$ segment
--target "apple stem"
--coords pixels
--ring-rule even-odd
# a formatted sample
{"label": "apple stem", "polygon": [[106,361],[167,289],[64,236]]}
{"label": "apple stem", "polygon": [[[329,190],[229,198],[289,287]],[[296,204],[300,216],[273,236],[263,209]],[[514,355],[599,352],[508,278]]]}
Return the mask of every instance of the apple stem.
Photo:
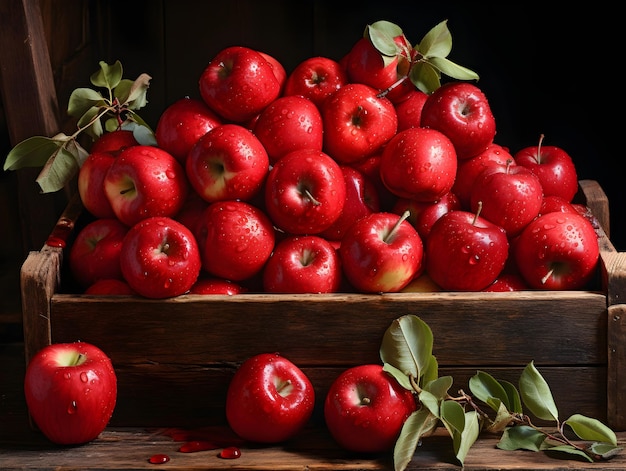
{"label": "apple stem", "polygon": [[406,210],[398,220],[389,233],[384,238],[384,242],[387,243],[392,240],[395,236],[395,235],[403,221],[405,221],[410,215],[410,211]]}
{"label": "apple stem", "polygon": [[479,201],[477,205],[477,210],[474,216],[474,218],[472,222],[472,225],[475,225],[478,218],[482,210],[483,203],[481,202],[483,201]]}
{"label": "apple stem", "polygon": [[382,98],[389,94],[390,92],[399,86],[406,80],[409,78],[406,75],[400,78],[386,89],[381,91],[378,95],[377,93],[377,98]]}
{"label": "apple stem", "polygon": [[320,205],[321,203],[317,200],[314,197],[307,188],[304,192],[308,199],[316,206]]}
{"label": "apple stem", "polygon": [[541,151],[542,143],[544,139],[545,135],[542,133],[540,136],[537,148],[537,163],[540,164],[541,164]]}
{"label": "apple stem", "polygon": [[277,388],[277,391],[279,394],[285,389],[291,386],[292,383],[290,379],[284,381],[283,380]]}
{"label": "apple stem", "polygon": [[541,280],[541,283],[544,284],[546,283],[548,279],[552,276],[554,270],[552,267]]}

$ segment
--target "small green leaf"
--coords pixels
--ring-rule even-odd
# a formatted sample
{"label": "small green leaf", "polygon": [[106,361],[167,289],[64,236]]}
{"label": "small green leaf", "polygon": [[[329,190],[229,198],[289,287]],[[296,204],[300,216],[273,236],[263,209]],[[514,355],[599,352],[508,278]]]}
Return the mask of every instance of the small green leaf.
{"label": "small green leaf", "polygon": [[427,390],[423,390],[419,393],[418,398],[423,407],[429,410],[429,411],[433,416],[438,417],[440,416],[440,399],[436,396]]}
{"label": "small green leaf", "polygon": [[67,110],[69,115],[77,118],[82,116],[94,107],[102,107],[107,105],[104,99],[100,93],[94,90],[87,88],[79,88],[74,90],[70,96]]}
{"label": "small green leaf", "polygon": [[133,113],[132,120],[129,119],[122,124],[122,129],[127,130],[131,130],[133,133],[133,135],[137,142],[142,145],[157,146],[157,142],[154,133],[150,127],[135,113]]}
{"label": "small green leaf", "polygon": [[498,442],[497,447],[503,450],[507,450],[511,451],[516,450],[523,449],[531,451],[539,451],[546,437],[544,434],[528,426],[514,426],[506,429]]}
{"label": "small green leaf", "polygon": [[440,408],[440,417],[445,426],[449,430],[450,435],[454,437],[454,432],[462,432],[465,426],[465,412],[462,406],[455,401],[451,400],[446,400],[441,403]]}
{"label": "small green leaf", "polygon": [[521,396],[524,404],[537,418],[545,420],[551,420],[558,421],[558,411],[548,384],[535,367],[533,361],[525,367],[519,380]]}
{"label": "small green leaf", "polygon": [[617,438],[614,432],[608,427],[596,419],[590,418],[580,414],[574,414],[568,418],[565,422],[574,432],[578,437],[584,440],[606,442],[611,444],[617,447]]}
{"label": "small green leaf", "polygon": [[428,61],[431,65],[442,73],[452,78],[459,80],[479,80],[479,76],[476,72],[455,63],[446,58],[433,57],[428,59]]}
{"label": "small green leaf", "polygon": [[452,48],[452,38],[449,30],[447,26],[447,20],[444,20],[431,29],[420,42],[417,48],[422,55],[428,58],[438,57],[443,58],[447,57]]}
{"label": "small green leaf", "polygon": [[623,447],[616,446],[606,443],[592,443],[589,447],[589,451],[593,453],[600,456],[604,459],[611,459],[622,451]]}
{"label": "small green leaf", "polygon": [[[388,27],[389,24],[399,29],[397,26],[385,21],[380,21],[371,25],[366,28],[366,37],[368,37],[375,49],[384,56],[395,58],[399,49],[393,38],[394,36],[392,32],[393,28]],[[402,34],[401,28],[398,34]]]}
{"label": "small green leaf", "polygon": [[507,393],[500,383],[488,373],[479,370],[469,381],[469,386],[470,390],[474,396],[491,407],[496,413],[500,408],[500,404],[504,403],[508,410],[509,407]]}
{"label": "small green leaf", "polygon": [[104,61],[99,61],[100,69],[90,77],[91,83],[95,86],[105,88],[112,90],[116,88],[121,80],[123,75],[123,68],[119,60],[114,63],[111,66]]}
{"label": "small green leaf", "polygon": [[21,168],[32,167],[43,167],[46,163],[58,150],[64,144],[64,140],[58,140],[51,138],[40,136],[33,136],[17,144],[8,154],[4,164],[4,170],[17,170]]}
{"label": "small green leaf", "polygon": [[413,457],[421,438],[431,433],[436,427],[439,420],[424,409],[420,409],[412,413],[404,423],[399,436],[395,444],[393,455],[394,467],[394,471],[404,471]]}
{"label": "small green leaf", "polygon": [[515,386],[515,385],[507,381],[499,380],[499,382],[503,388],[506,392],[508,400],[508,405],[507,407],[510,412],[521,414],[523,412],[521,400],[519,392]]}
{"label": "small green leaf", "polygon": [[408,376],[398,369],[387,363],[383,363],[383,370],[393,376],[398,382],[401,386],[408,390],[413,390],[413,387],[410,381]]}
{"label": "small green leaf", "polygon": [[443,376],[425,384],[423,389],[429,392],[433,395],[440,400],[444,399],[448,394],[448,392],[453,383],[453,378],[450,376]]}
{"label": "small green leaf", "polygon": [[418,379],[429,366],[432,354],[433,336],[429,326],[416,315],[405,315],[393,321],[384,334],[380,349],[380,357],[383,363],[388,363],[406,374]]}
{"label": "small green leaf", "polygon": [[147,104],[147,91],[149,88],[151,77],[145,73],[142,74],[134,81],[126,79],[122,80],[114,92],[117,99],[123,104],[127,104],[127,107],[132,110],[139,110]]}
{"label": "small green leaf", "polygon": [[438,377],[438,364],[437,360],[435,356],[431,355],[428,363],[425,369],[421,372],[422,376],[419,384],[427,384],[432,381],[436,380]]}
{"label": "small green leaf", "polygon": [[77,124],[78,127],[83,129],[83,131],[93,139],[91,140],[95,140],[101,136],[103,132],[102,124],[100,120],[101,113],[105,113],[103,108],[92,107],[83,114],[78,121]]}
{"label": "small green leaf", "polygon": [[559,445],[554,447],[545,448],[544,451],[559,452],[580,456],[586,459],[588,461],[593,463],[594,459],[582,450],[578,449],[573,446],[569,445]]}
{"label": "small green leaf", "polygon": [[411,69],[409,75],[411,82],[420,90],[425,93],[430,94],[435,90],[440,87],[441,83],[440,79],[441,77],[439,71],[426,61],[418,61]]}
{"label": "small green leaf", "polygon": [[460,463],[464,464],[465,459],[470,449],[476,441],[479,435],[480,427],[477,412],[472,410],[465,413],[465,425],[463,430],[460,435],[459,440],[455,440],[455,454]]}
{"label": "small green leaf", "polygon": [[501,433],[511,424],[513,417],[511,413],[503,403],[500,403],[500,406],[498,410],[495,418],[486,426],[486,430],[492,433]]}

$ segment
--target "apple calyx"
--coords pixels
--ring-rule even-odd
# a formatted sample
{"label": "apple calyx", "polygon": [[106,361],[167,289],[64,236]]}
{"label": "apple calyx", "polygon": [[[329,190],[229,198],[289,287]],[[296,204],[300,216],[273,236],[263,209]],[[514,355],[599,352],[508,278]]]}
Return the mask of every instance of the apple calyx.
{"label": "apple calyx", "polygon": [[[381,92],[385,96],[407,78],[421,91],[430,94],[441,86],[441,73],[458,80],[479,80],[479,74],[465,67],[458,65],[447,58],[452,48],[452,38],[447,25],[448,20],[444,20],[431,29],[412,50],[407,50],[398,43],[410,44],[399,25],[382,20],[367,26],[364,34],[380,54],[384,65],[388,65],[396,59],[398,63],[397,68],[400,79],[386,90]],[[398,37],[405,41],[394,41]]]}
{"label": "apple calyx", "polygon": [[123,79],[123,69],[119,60],[110,65],[103,61],[99,61],[100,70],[91,75],[90,80],[95,87],[106,89],[105,94],[89,88],[76,88],[70,96],[67,111],[71,117],[77,118],[77,130],[71,135],[60,133],[52,137],[38,136],[30,137],[19,143],[9,152],[4,164],[4,170],[16,170],[27,167],[43,167],[36,180],[43,193],[56,192],[64,188],[69,181],[76,175],[89,153],[78,142],[79,135],[86,134],[94,141],[107,132],[123,129],[132,131],[137,142],[146,145],[156,145],[154,134],[150,127],[136,112],[147,104],[146,94],[152,77],[142,72],[136,80]]}

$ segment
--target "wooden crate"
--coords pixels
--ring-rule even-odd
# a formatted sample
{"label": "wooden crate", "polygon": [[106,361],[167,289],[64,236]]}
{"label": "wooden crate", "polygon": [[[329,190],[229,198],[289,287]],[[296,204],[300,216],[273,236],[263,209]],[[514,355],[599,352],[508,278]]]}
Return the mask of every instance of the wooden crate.
{"label": "wooden crate", "polygon": [[323,420],[320,407],[330,382],[347,367],[368,362],[379,362],[379,348],[383,333],[394,319],[408,313],[418,315],[431,327],[441,375],[451,375],[455,381],[453,388],[468,390],[468,379],[480,369],[516,383],[524,366],[533,360],[548,382],[563,418],[577,412],[605,421],[616,430],[626,430],[626,379],[622,373],[626,365],[626,306],[621,300],[626,294],[626,254],[617,252],[607,235],[609,215],[607,197],[596,181],[581,180],[579,199],[591,208],[599,223],[601,258],[594,288],[584,291],[531,291],[508,293],[441,292],[431,293],[288,295],[250,294],[227,296],[185,295],[160,301],[131,296],[117,297],[88,296],[63,292],[65,248],[55,247],[53,241],[70,240],[77,227],[82,209],[79,199],[75,198],[60,218],[46,246],[28,255],[21,271],[26,360],[48,343],[82,340],[98,345],[111,357],[118,375],[118,401],[111,426],[194,426],[224,423],[224,403],[227,384],[239,363],[258,352],[279,352],[299,365],[309,375],[316,388],[317,406],[312,423]]}

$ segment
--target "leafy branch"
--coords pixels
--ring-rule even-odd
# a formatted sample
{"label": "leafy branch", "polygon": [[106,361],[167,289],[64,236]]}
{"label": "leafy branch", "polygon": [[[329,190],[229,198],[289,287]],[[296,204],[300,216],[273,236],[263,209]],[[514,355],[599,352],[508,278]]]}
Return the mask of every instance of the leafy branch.
{"label": "leafy branch", "polygon": [[123,69],[119,60],[110,65],[100,60],[100,69],[91,75],[90,82],[96,87],[104,89],[104,93],[90,88],[79,88],[73,91],[69,99],[67,112],[72,117],[77,118],[77,130],[71,135],[60,133],[52,137],[38,136],[31,137],[17,144],[8,154],[4,166],[4,170],[16,170],[27,167],[44,167],[36,180],[43,193],[60,191],[77,173],[89,153],[77,142],[80,135],[85,134],[95,141],[105,132],[110,132],[120,129],[131,130],[138,142],[147,145],[156,145],[154,134],[150,128],[136,112],[147,104],[147,93],[151,77],[144,73],[135,80],[123,79]]}
{"label": "leafy branch", "polygon": [[[429,94],[441,86],[442,73],[457,80],[479,80],[478,74],[471,70],[455,63],[447,58],[452,49],[452,37],[447,25],[447,20],[442,21],[430,30],[417,45],[410,49],[407,45],[411,44],[399,26],[386,20],[382,20],[366,26],[364,37],[368,38],[380,54],[386,66],[397,58],[398,62],[397,69],[400,79],[387,90],[383,92],[383,96],[405,80],[409,80],[420,90]],[[395,38],[402,38],[397,42]]]}
{"label": "leafy branch", "polygon": [[[395,320],[385,332],[380,349],[380,355],[385,370],[405,388],[414,392],[420,406],[405,422],[394,448],[394,466],[396,471],[404,471],[411,460],[422,437],[428,436],[441,422],[451,436],[456,457],[462,466],[470,449],[482,431],[502,434],[497,446],[504,450],[552,451],[581,456],[591,462],[608,460],[620,452],[615,433],[600,421],[577,413],[563,421],[559,420],[558,410],[548,385],[533,363],[529,363],[522,372],[519,382],[519,391],[512,383],[495,379],[486,372],[479,371],[468,381],[473,397],[461,390],[455,397],[449,391],[454,380],[449,376],[438,377],[438,361],[432,353],[433,335],[428,325],[416,315],[406,315]],[[532,422],[530,416],[524,413],[523,406],[538,419],[556,422],[553,430],[536,426]],[[583,442],[575,442],[567,437],[566,426]],[[490,408],[490,414],[481,409],[474,397]]]}

